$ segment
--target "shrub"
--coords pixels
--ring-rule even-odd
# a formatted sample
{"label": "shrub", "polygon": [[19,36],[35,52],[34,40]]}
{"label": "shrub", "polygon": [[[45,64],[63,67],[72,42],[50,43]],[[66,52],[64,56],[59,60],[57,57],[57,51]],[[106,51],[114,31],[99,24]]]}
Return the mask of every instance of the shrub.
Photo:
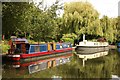
{"label": "shrub", "polygon": [[62,41],[67,42],[73,43],[75,41],[73,39],[69,38],[65,38],[61,39]]}
{"label": "shrub", "polygon": [[37,43],[33,40],[28,40],[29,44],[34,44]]}
{"label": "shrub", "polygon": [[7,53],[8,51],[9,48],[10,50],[10,46],[5,42],[7,41],[2,41],[1,45],[0,43],[0,48],[2,49],[2,53]]}
{"label": "shrub", "polygon": [[73,33],[69,34],[63,34],[63,37],[61,39],[62,41],[67,42],[74,43],[74,39],[78,38],[77,37],[77,35]]}

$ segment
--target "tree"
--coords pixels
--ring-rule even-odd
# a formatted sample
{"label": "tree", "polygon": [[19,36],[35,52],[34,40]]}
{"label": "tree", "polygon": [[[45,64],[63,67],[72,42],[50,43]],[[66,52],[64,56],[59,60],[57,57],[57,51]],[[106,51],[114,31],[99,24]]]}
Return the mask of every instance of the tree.
{"label": "tree", "polygon": [[[89,34],[94,34],[98,33],[96,34],[100,35],[99,32],[100,32],[101,28],[100,30],[99,29],[95,29],[99,27],[99,17],[98,19],[99,15],[98,12],[94,9],[90,3],[86,2],[72,2],[70,3],[66,3],[64,7],[64,15],[63,13],[64,21],[64,25],[65,23],[64,28],[65,29],[69,32],[64,32],[67,33],[74,33],[78,35],[86,33]],[[96,31],[94,29],[99,30],[100,31],[94,32]]]}
{"label": "tree", "polygon": [[55,40],[57,36],[56,34],[58,34],[57,30],[59,29],[58,22],[57,24],[58,18],[56,12],[57,10],[61,8],[58,4],[58,2],[54,2],[56,3],[54,4],[48,8],[44,9],[44,11],[40,12],[39,11],[39,10],[36,11],[35,16],[33,22],[33,27],[31,29],[33,30],[34,38],[34,39],[43,41],[47,41],[45,42]]}
{"label": "tree", "polygon": [[3,31],[2,34],[3,34],[7,37],[5,38],[9,38],[10,35],[15,32],[19,30],[22,32],[28,32],[29,30],[30,25],[31,27],[32,14],[33,16],[34,9],[35,7],[33,3],[23,2],[18,3],[16,2],[11,2],[9,3],[5,2],[4,4],[3,2],[3,7],[2,22],[3,27],[2,30]]}
{"label": "tree", "polygon": [[103,16],[103,17],[104,18],[100,19],[100,23],[102,28],[103,35],[107,40],[107,41],[111,42],[115,42],[117,39],[117,34],[116,36],[117,32],[117,28],[116,23],[117,25],[117,20],[114,18],[108,18],[107,16]]}

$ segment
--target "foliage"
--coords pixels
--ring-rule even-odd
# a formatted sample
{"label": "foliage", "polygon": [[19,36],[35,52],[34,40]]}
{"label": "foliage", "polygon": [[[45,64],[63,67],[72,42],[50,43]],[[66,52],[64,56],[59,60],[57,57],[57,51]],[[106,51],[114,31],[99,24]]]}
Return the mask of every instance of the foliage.
{"label": "foliage", "polygon": [[73,43],[74,41],[77,37],[78,36],[73,33],[70,34],[63,34],[63,37],[60,39],[63,40],[65,42],[69,42]]}
{"label": "foliage", "polygon": [[106,16],[102,16],[104,17],[100,19],[100,23],[102,28],[103,35],[108,41],[112,42],[117,40],[117,30],[118,32],[117,28],[116,23],[117,25],[117,21],[114,17],[114,20],[113,18],[109,18]]}
{"label": "foliage", "polygon": [[23,32],[29,31],[29,27],[31,26],[31,21],[34,10],[35,5],[34,7],[33,3],[23,2],[17,3],[19,2],[9,2],[11,3],[4,2],[6,3],[1,3],[3,4],[2,17],[3,22],[2,24],[4,27],[2,29],[3,32],[2,33],[7,36],[4,37],[9,38],[10,36],[10,35],[14,33],[15,31],[15,33],[19,30]]}
{"label": "foliage", "polygon": [[33,40],[29,40],[27,41],[31,44],[35,44],[36,42]]}
{"label": "foliage", "polygon": [[120,16],[118,16],[118,18],[116,20],[116,24],[113,26],[116,26],[117,31],[115,32],[117,32],[116,36],[118,40],[116,41],[120,41],[120,25],[119,27],[120,23]]}
{"label": "foliage", "polygon": [[[52,41],[58,41],[61,39],[65,41],[68,41],[73,42],[74,38],[68,37],[71,33],[73,37],[73,32],[76,36],[80,36],[82,34],[99,36],[104,37],[110,42],[115,42],[120,41],[120,36],[119,17],[117,18],[110,18],[106,16],[103,16],[103,18],[99,19],[99,14],[90,3],[86,2],[75,2],[65,3],[64,6],[60,5],[58,0],[53,5],[49,7],[46,7],[43,9],[39,7],[42,6],[42,2],[41,1],[37,7],[34,3],[26,2],[22,2],[18,3],[14,2],[6,3],[4,1],[2,10],[3,12],[2,17],[3,21],[2,23],[4,27],[1,29],[3,29],[1,33],[5,35],[5,39],[9,39],[10,35],[14,32],[17,36],[21,31],[24,34],[29,33],[33,40],[40,42],[41,41],[45,42]],[[62,9],[64,9],[64,12],[62,17],[59,17],[57,13],[55,12]],[[94,36],[93,38],[95,38]]]}
{"label": "foliage", "polygon": [[1,48],[2,46],[2,53],[7,53],[9,48],[11,47],[8,45],[6,41],[3,41],[0,45]]}
{"label": "foliage", "polygon": [[100,25],[97,23],[99,21],[98,18],[99,15],[97,11],[93,8],[91,4],[89,3],[79,2],[81,3],[76,2],[72,2],[70,3],[66,3],[64,7],[64,11],[65,11],[63,16],[64,20],[64,28],[68,30],[68,33],[74,33],[78,35],[85,33],[92,34],[96,33],[94,32],[96,31],[92,28],[98,28],[96,27]]}

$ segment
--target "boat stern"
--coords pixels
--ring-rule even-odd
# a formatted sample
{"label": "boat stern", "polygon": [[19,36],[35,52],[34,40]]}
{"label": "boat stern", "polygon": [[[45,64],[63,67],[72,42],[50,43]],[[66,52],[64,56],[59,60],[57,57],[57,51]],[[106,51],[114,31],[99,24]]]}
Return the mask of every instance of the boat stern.
{"label": "boat stern", "polygon": [[20,55],[18,54],[10,54],[7,56],[10,60],[15,61],[19,61],[20,59]]}

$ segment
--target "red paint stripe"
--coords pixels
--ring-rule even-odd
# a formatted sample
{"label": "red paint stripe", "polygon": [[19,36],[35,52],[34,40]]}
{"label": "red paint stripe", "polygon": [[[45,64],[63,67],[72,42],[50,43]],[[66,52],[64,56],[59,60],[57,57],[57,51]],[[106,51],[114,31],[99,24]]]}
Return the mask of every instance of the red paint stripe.
{"label": "red paint stripe", "polygon": [[35,57],[45,55],[57,53],[64,52],[72,50],[72,48],[64,48],[66,49],[58,50],[51,51],[45,52],[41,52],[29,54],[22,54],[21,53],[20,58],[24,58]]}
{"label": "red paint stripe", "polygon": [[11,60],[18,61],[20,60],[20,57],[11,57]]}

